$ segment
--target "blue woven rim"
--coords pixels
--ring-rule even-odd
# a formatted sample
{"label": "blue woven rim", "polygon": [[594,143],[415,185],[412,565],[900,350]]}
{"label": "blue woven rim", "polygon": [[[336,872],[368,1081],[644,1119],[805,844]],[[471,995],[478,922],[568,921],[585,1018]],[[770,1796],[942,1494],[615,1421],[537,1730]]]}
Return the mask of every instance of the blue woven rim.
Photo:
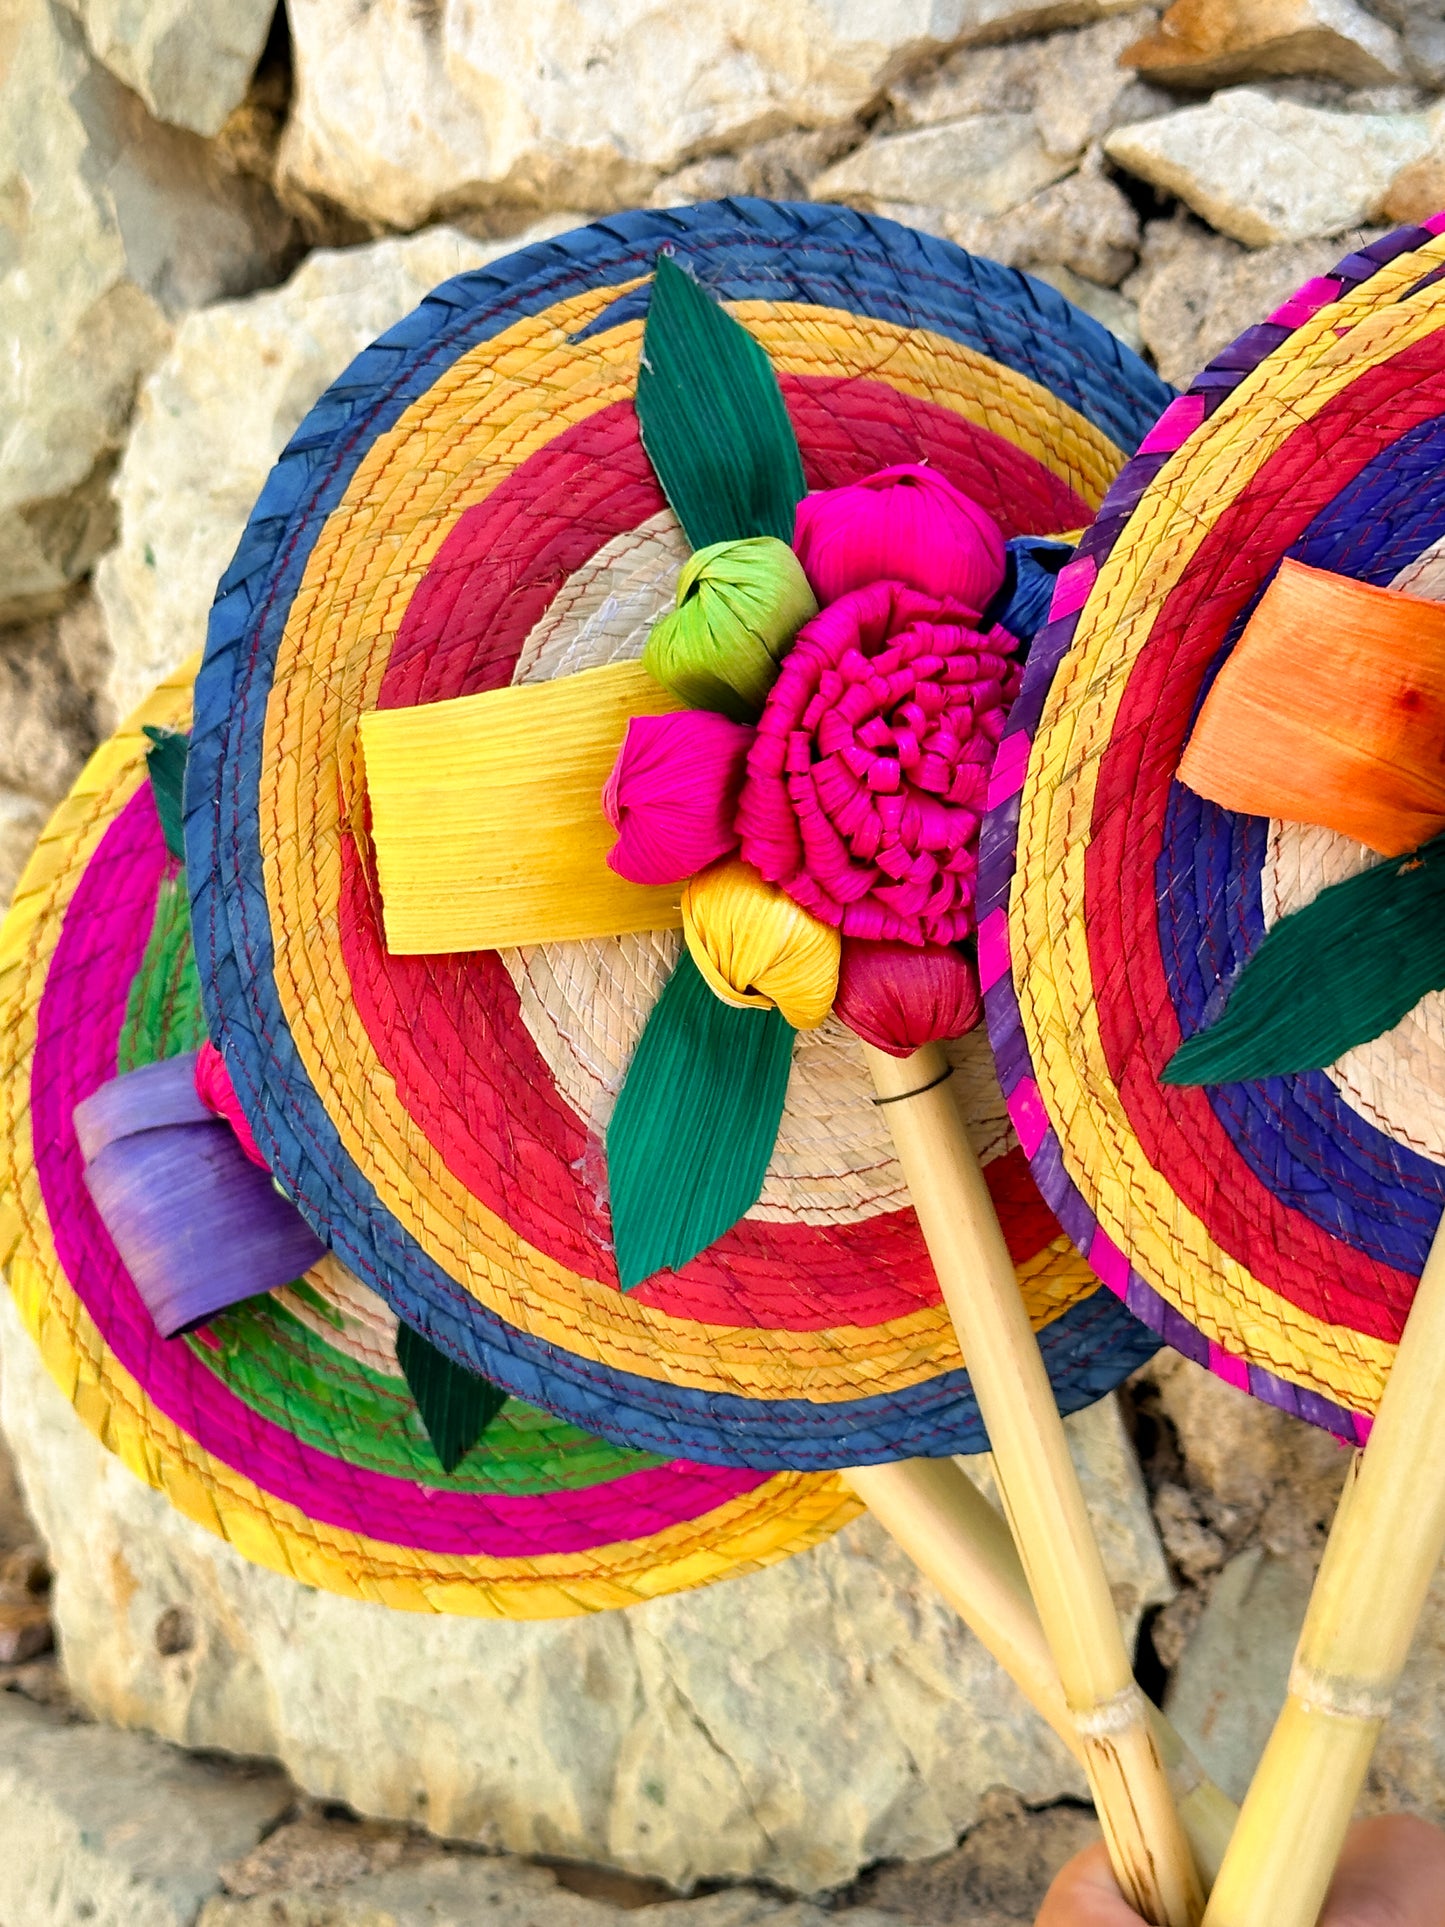
{"label": "blue woven rim", "polygon": [[[982,1449],[985,1439],[965,1372],[944,1373],[907,1390],[831,1404],[717,1394],[606,1369],[508,1325],[469,1296],[402,1230],[349,1156],[302,1068],[276,994],[256,818],[265,710],[280,635],[316,537],[371,445],[459,354],[572,293],[648,273],[661,246],[683,242],[700,277],[723,298],[811,302],[945,334],[1048,387],[1125,448],[1134,448],[1173,394],[1129,349],[1047,287],[896,224],[837,208],[735,200],[680,210],[630,213],[542,243],[446,283],[352,363],[309,413],[269,477],[215,600],[197,696],[186,796],[186,843],[196,944],[207,1014],[257,1138],[306,1216],[352,1268],[440,1349],[516,1393],[603,1435],[659,1452],[764,1469],[813,1469]],[[1098,1399],[1153,1353],[1158,1342],[1108,1294],[1096,1293],[1045,1328],[1039,1339],[1064,1411]],[[586,335],[644,311],[645,289],[615,301]]]}

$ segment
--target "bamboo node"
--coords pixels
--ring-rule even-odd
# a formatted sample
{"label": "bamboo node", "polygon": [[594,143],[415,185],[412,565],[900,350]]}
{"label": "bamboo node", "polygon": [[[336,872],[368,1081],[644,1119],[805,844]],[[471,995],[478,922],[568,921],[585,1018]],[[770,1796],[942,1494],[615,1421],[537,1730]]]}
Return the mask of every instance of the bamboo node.
{"label": "bamboo node", "polygon": [[1086,1710],[1073,1710],[1075,1727],[1081,1739],[1088,1741],[1116,1737],[1142,1724],[1147,1723],[1149,1703],[1136,1683],[1132,1682],[1108,1699]]}
{"label": "bamboo node", "polygon": [[1362,1722],[1382,1722],[1389,1717],[1393,1700],[1393,1692],[1377,1690],[1318,1670],[1296,1659],[1290,1674],[1289,1693],[1306,1710]]}

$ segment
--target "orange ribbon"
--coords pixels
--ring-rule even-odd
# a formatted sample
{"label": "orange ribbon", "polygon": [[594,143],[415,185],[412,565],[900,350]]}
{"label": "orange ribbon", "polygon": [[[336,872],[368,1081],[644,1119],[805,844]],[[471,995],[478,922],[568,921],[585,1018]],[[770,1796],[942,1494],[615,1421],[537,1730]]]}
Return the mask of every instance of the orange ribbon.
{"label": "orange ribbon", "polygon": [[1407,853],[1445,829],[1445,607],[1285,559],[1206,698],[1179,767],[1179,777],[1197,793],[1233,811],[1322,825],[1362,842],[1387,857]]}

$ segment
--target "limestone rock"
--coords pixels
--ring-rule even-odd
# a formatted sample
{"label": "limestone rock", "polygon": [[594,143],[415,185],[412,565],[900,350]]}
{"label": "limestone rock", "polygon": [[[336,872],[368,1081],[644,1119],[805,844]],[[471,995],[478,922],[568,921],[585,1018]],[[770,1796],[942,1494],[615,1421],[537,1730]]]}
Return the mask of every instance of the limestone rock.
{"label": "limestone rock", "polygon": [[1430,150],[1432,129],[1425,115],[1340,114],[1305,106],[1246,87],[1220,93],[1207,103],[1114,131],[1106,138],[1105,151],[1120,167],[1177,196],[1221,231],[1253,248],[1335,234],[1378,217],[1395,177]]}
{"label": "limestone rock", "polygon": [[281,177],[292,194],[333,202],[379,228],[410,227],[464,209],[612,208],[646,200],[659,179],[696,159],[782,134],[848,123],[900,74],[963,41],[1006,38],[1126,11],[1134,0],[886,0],[861,10],[849,0],[809,0],[781,9],[765,0],[713,0],[681,10],[641,0],[584,13],[566,0],[543,0],[524,8],[477,0],[422,7],[409,0],[296,0],[288,9],[296,61],[297,93],[281,156]]}
{"label": "limestone rock", "polygon": [[88,631],[95,626],[94,605],[87,599],[78,611],[0,632],[0,787],[26,792],[51,805],[63,796],[99,738],[93,698],[94,685],[86,686],[72,671],[66,653],[67,634],[82,624]]}
{"label": "limestone rock", "polygon": [[666,207],[739,195],[752,195],[776,199],[806,199],[816,176],[856,143],[856,131],[850,126],[787,133],[755,144],[735,154],[715,154],[690,163],[657,183],[650,198],[651,206]]}
{"label": "limestone rock", "polygon": [[108,659],[99,609],[89,591],[82,591],[60,614],[0,631],[0,904],[7,904],[19,874],[54,804],[63,796],[103,732],[97,691]]}
{"label": "limestone rock", "polygon": [[988,218],[1006,214],[1072,169],[1072,158],[1046,154],[1031,115],[1005,112],[984,113],[873,139],[822,174],[813,184],[813,198],[871,209],[887,204],[928,207],[959,215]]}
{"label": "limestone rock", "polygon": [[[514,1860],[434,1854],[414,1865],[363,1877],[338,1888],[273,1892],[251,1898],[215,1895],[203,1907],[195,1927],[544,1927],[620,1927],[632,1915],[604,1899],[565,1890],[553,1871]],[[825,1927],[830,1916],[807,1904],[789,1906],[778,1897],[742,1890],[647,1906],[648,1927],[781,1927]],[[904,1927],[892,1917],[861,1909],[844,1915],[850,1927]]]}
{"label": "limestone rock", "polygon": [[1139,220],[1130,202],[1090,157],[1081,168],[997,219],[963,216],[941,216],[937,223],[927,222],[970,251],[1015,266],[1043,272],[1046,279],[1057,269],[1112,289],[1136,263],[1141,235]]}
{"label": "limestone rock", "polygon": [[1352,0],[1174,0],[1155,33],[1133,44],[1124,55],[1125,62],[1158,83],[1197,89],[1285,75],[1316,75],[1357,88],[1403,79],[1407,71],[1399,36]]}
{"label": "limestone rock", "polygon": [[1157,1390],[1160,1410],[1177,1439],[1183,1462],[1182,1479],[1190,1491],[1203,1498],[1215,1524],[1228,1535],[1231,1550],[1248,1537],[1281,1557],[1297,1557],[1312,1567],[1320,1553],[1350,1458],[1347,1451],[1329,1432],[1304,1424],[1173,1353],[1163,1351],[1145,1370]]}
{"label": "limestone rock", "polygon": [[43,0],[14,0],[0,29],[0,623],[53,606],[109,540],[114,525],[105,487],[140,379],[164,352],[174,317],[188,306],[253,287],[275,274],[291,230],[262,185],[223,172],[197,137],[152,122],[137,99],[91,60],[75,19]]}
{"label": "limestone rock", "polygon": [[1369,10],[1397,28],[1401,36],[1405,62],[1413,78],[1428,89],[1438,90],[1445,85],[1445,10],[1438,0],[1367,0]]}
{"label": "limestone rock", "polygon": [[1160,113],[1172,104],[1169,96],[1142,83],[1119,63],[1124,51],[1157,22],[1151,8],[1139,8],[1084,27],[1026,43],[962,49],[939,68],[895,86],[889,94],[896,121],[903,127],[923,127],[986,111],[1032,112],[1045,151],[1062,156],[1079,154],[1111,128]]}
{"label": "limestone rock", "polygon": [[1188,221],[1154,222],[1146,229],[1139,270],[1124,283],[1122,292],[1137,302],[1140,330],[1161,374],[1177,386],[1186,386],[1207,362],[1242,331],[1269,313],[1307,280],[1328,270],[1346,249],[1341,241],[1316,241],[1249,251]]}
{"label": "limestone rock", "polygon": [[[1312,1562],[1275,1554],[1256,1544],[1235,1557],[1216,1584],[1196,1632],[1176,1670],[1166,1700],[1166,1709],[1217,1784],[1237,1799],[1243,1796],[1284,1698],[1295,1644],[1309,1598]],[[1445,1781],[1445,1715],[1438,1687],[1445,1662],[1445,1578],[1437,1574],[1367,1781],[1362,1811],[1415,1810],[1438,1818]]]}
{"label": "limestone rock", "polygon": [[[837,1885],[877,1858],[921,1858],[951,1849],[990,1786],[1005,1783],[1034,1803],[1083,1792],[1077,1769],[943,1604],[868,1519],[779,1568],[593,1619],[514,1624],[411,1616],[309,1590],[241,1558],[170,1508],[92,1440],[49,1379],[6,1294],[0,1294],[3,1419],[33,1512],[52,1556],[57,1633],[72,1689],[96,1714],[194,1745],[278,1757],[306,1792],[493,1848],[601,1862],[685,1886],[702,1879],[760,1876],[806,1893]],[[1169,1588],[1133,1455],[1112,1400],[1069,1422],[1121,1612],[1131,1627]],[[190,1637],[181,1645],[166,1615],[187,1614]]]}
{"label": "limestone rock", "polygon": [[193,312],[182,322],[170,351],[141,392],[134,426],[115,486],[121,524],[119,545],[101,563],[96,580],[114,654],[108,689],[112,715],[122,717],[176,664],[203,645],[210,604],[268,471],[310,405],[356,354],[445,279],[571,222],[564,216],[505,246],[481,244],[449,228],[351,250],[314,252],[283,288]]}
{"label": "limestone rock", "polygon": [[237,1771],[184,1756],[143,1736],[66,1723],[10,1693],[0,1695],[0,1918],[21,1927],[61,1927],[61,1923],[86,1922],[89,1927],[192,1927],[201,1904],[214,1889],[218,1862],[246,1851],[289,1805],[293,1794],[282,1776],[268,1770]]}
{"label": "limestone rock", "polygon": [[986,1796],[981,1819],[959,1846],[933,1862],[885,1867],[863,1877],[858,1891],[869,1903],[917,1922],[975,1924],[983,1907],[1007,1920],[1033,1920],[1053,1878],[1066,1861],[1101,1838],[1097,1820],[1089,1809],[1063,1805],[1032,1815],[1014,1793],[999,1788]]}
{"label": "limestone rock", "polygon": [[1166,1709],[1218,1785],[1236,1801],[1242,1799],[1285,1695],[1293,1651],[1309,1596],[1310,1576],[1291,1561],[1274,1558],[1256,1544],[1236,1556],[1216,1584],[1196,1630],[1173,1674]]}
{"label": "limestone rock", "polygon": [[63,0],[82,21],[92,52],[117,78],[136,91],[155,117],[206,136],[214,136],[243,97],[267,37],[274,8],[271,0],[85,0]]}

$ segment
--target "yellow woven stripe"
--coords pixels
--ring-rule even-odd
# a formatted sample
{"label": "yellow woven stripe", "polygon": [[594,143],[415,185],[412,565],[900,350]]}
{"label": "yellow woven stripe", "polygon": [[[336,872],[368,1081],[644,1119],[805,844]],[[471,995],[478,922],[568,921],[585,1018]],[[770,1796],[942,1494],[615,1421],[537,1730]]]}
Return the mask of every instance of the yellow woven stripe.
{"label": "yellow woven stripe", "polygon": [[1397,260],[1348,298],[1323,309],[1291,337],[1287,353],[1264,361],[1166,464],[1136,509],[1129,536],[1105,561],[1052,688],[1034,744],[1020,811],[1017,879],[1010,914],[1014,980],[1040,1088],[1063,1146],[1065,1166],[1107,1233],[1155,1288],[1222,1347],[1357,1409],[1374,1409],[1394,1347],[1301,1312],[1220,1247],[1145,1157],[1108,1069],[1099,1031],[1084,915],[1084,872],[1099,764],[1110,742],[1122,693],[1149,637],[1156,614],[1179,580],[1205,533],[1283,443],[1361,374],[1441,327],[1445,290],[1438,284],[1405,303],[1396,299],[1445,258],[1445,237],[1423,248]]}
{"label": "yellow woven stripe", "polygon": [[614,935],[680,925],[680,888],[644,888],[615,873],[605,861],[617,835],[602,812],[601,795],[632,717],[676,712],[684,706],[634,661],[597,667],[556,681],[497,690],[426,705],[366,712],[359,721],[387,946],[396,954],[440,954]]}
{"label": "yellow woven stripe", "polygon": [[[309,1079],[353,1160],[403,1226],[452,1278],[515,1327],[613,1368],[692,1388],[835,1402],[909,1386],[961,1362],[943,1306],[925,1307],[882,1328],[846,1326],[801,1333],[716,1328],[679,1318],[576,1274],[534,1249],[468,1191],[416,1129],[355,1010],[342,958],[338,909],[342,836],[361,832],[357,715],[374,707],[390,649],[411,597],[458,518],[567,426],[634,393],[642,326],[635,321],[573,345],[569,338],[616,298],[619,288],[593,290],[520,322],[458,360],[366,453],[343,500],[320,532],[287,620],[268,705],[258,814],[280,1002]],[[939,337],[829,311],[785,305],[740,309],[783,371],[888,381],[1032,444],[1046,464],[1095,501],[1123,455],[1049,392]],[[1037,1324],[1057,1315],[1051,1294],[1035,1284],[1029,1307]]]}
{"label": "yellow woven stripe", "polygon": [[145,777],[143,724],[187,727],[196,657],[161,687],[93,757],[52,819],[21,879],[12,910],[0,931],[0,1147],[6,1260],[12,1294],[53,1378],[90,1430],[134,1472],[191,1518],[250,1558],[310,1585],[402,1609],[504,1617],[550,1617],[620,1606],[766,1565],[821,1541],[860,1510],[858,1503],[831,1475],[781,1473],[739,1499],[638,1541],[577,1552],[506,1560],[421,1553],[319,1524],[204,1451],[155,1407],[132,1376],[120,1366],[60,1270],[34,1164],[29,1099],[39,1001],[67,906],[103,832]]}

